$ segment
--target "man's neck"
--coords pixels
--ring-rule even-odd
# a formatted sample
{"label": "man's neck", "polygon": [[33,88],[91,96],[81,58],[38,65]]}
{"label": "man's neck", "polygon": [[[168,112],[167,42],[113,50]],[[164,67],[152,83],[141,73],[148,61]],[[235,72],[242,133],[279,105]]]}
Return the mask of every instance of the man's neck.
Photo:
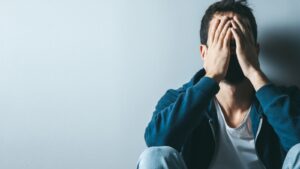
{"label": "man's neck", "polygon": [[250,82],[246,79],[240,83],[235,85],[229,84],[223,81],[221,81],[219,85],[220,89],[216,96],[217,99],[221,107],[226,120],[228,124],[232,127],[236,127],[242,120],[247,111],[250,107],[252,103],[254,95],[254,89]]}

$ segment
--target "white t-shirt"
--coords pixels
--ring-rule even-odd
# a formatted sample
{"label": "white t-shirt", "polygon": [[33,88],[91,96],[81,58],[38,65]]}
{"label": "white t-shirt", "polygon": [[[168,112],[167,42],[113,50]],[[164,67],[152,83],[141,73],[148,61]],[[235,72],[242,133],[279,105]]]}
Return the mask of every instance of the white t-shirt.
{"label": "white t-shirt", "polygon": [[221,108],[216,98],[215,97],[214,102],[216,107],[218,118],[220,130],[219,134],[219,138],[216,145],[216,152],[214,155],[213,160],[211,164],[210,169],[263,169],[265,168],[262,162],[258,158],[255,148],[254,138],[251,125],[251,120],[249,116],[251,108],[250,105],[248,112],[239,127],[235,128],[232,128],[228,126],[225,119]]}

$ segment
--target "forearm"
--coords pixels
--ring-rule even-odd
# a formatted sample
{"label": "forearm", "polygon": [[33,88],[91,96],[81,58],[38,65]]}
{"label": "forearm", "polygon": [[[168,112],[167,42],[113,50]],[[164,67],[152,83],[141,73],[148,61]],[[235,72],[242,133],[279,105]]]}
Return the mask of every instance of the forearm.
{"label": "forearm", "polygon": [[189,132],[198,125],[204,115],[202,112],[207,106],[212,97],[218,92],[219,88],[218,84],[212,79],[206,78],[202,78],[197,84],[192,87],[188,88],[185,93],[179,94],[175,102],[174,102],[168,106],[156,111],[153,116],[145,132],[145,140],[148,146],[159,146],[166,145],[171,146],[179,150]]}
{"label": "forearm", "polygon": [[253,70],[253,72],[252,70],[250,74],[249,72],[248,78],[252,84],[255,90],[256,91],[257,91],[262,87],[270,83],[270,82],[266,75],[260,70]]}
{"label": "forearm", "polygon": [[[285,91],[271,83],[263,86],[256,92],[256,96],[261,105],[263,109],[264,114],[272,127],[277,134],[285,150],[287,150],[296,143],[300,141],[300,107],[298,101],[300,96],[299,90],[291,91]],[[292,97],[291,93],[295,94]]]}

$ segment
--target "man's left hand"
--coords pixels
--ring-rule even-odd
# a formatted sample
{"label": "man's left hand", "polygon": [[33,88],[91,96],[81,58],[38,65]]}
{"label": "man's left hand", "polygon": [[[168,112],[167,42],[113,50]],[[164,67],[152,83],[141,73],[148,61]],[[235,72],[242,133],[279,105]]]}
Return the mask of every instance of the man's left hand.
{"label": "man's left hand", "polygon": [[257,90],[264,85],[268,83],[268,79],[267,78],[261,70],[260,67],[258,58],[259,48],[258,44],[257,44],[251,31],[250,24],[246,24],[248,23],[242,21],[239,17],[235,16],[234,17],[232,21],[231,20],[233,28],[230,29],[232,29],[232,33],[236,43],[236,55],[242,70],[245,76],[249,79],[256,90]]}

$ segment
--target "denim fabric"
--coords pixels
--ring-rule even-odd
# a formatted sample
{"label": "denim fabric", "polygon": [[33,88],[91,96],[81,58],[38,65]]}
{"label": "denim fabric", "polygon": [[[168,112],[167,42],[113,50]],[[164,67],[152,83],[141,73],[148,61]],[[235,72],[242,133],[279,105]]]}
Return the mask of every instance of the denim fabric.
{"label": "denim fabric", "polygon": [[[205,70],[201,69],[190,81],[184,84],[180,88],[167,90],[165,94],[160,98],[156,106],[151,119],[146,128],[144,136],[146,143],[148,147],[159,146],[169,146],[177,150],[182,156],[188,169],[203,169],[208,168],[214,154],[218,131],[218,123],[216,113],[211,103],[213,98],[219,90],[219,84],[213,79],[205,76]],[[296,86],[278,86],[272,83],[268,83],[255,92],[253,99],[254,108],[250,113],[253,131],[255,136],[257,154],[267,169],[281,169],[287,153],[293,146],[300,142],[300,89]]]}
{"label": "denim fabric", "polygon": [[300,169],[300,143],[299,143],[295,145],[288,151],[288,152],[283,165],[282,169]]}
{"label": "denim fabric", "polygon": [[[181,155],[175,149],[168,146],[159,146],[155,147],[151,147],[146,149],[140,156],[137,165],[137,169],[187,169],[187,168],[183,159]],[[285,159],[282,169],[300,169],[300,143],[298,143],[289,150]]]}
{"label": "denim fabric", "polygon": [[146,149],[140,156],[139,161],[138,159],[137,169],[187,169],[187,168],[184,161],[182,157],[178,152],[177,150],[168,146],[160,146],[156,147],[151,147]]}

